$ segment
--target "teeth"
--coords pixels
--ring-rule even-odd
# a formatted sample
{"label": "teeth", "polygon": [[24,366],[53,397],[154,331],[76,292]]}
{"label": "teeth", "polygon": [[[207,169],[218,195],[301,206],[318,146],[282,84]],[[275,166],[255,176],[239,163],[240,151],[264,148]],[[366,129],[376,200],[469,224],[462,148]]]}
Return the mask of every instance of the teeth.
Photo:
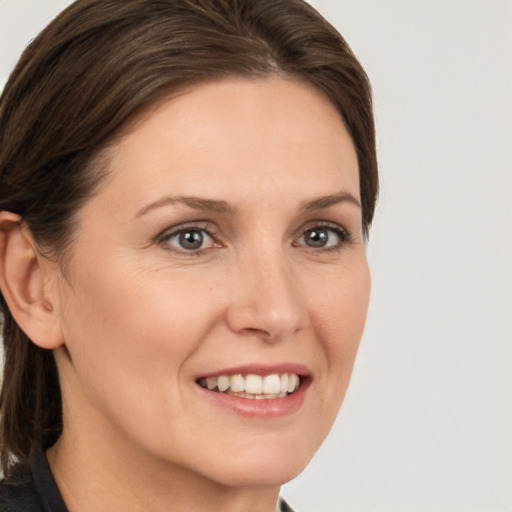
{"label": "teeth", "polygon": [[296,391],[300,384],[300,379],[298,375],[291,373],[283,374],[271,374],[264,377],[253,374],[249,374],[245,376],[238,374],[230,376],[224,375],[213,377],[203,378],[198,381],[201,386],[210,390],[216,390],[220,392],[226,392],[241,397],[251,399],[269,399],[282,398]]}
{"label": "teeth", "polygon": [[299,384],[299,379],[297,375],[295,374],[289,374],[288,379],[288,392],[291,393],[295,391],[298,388]]}
{"label": "teeth", "polygon": [[245,383],[244,379],[242,375],[232,375],[230,381],[230,388],[232,392],[240,392],[245,391]]}
{"label": "teeth", "polygon": [[280,392],[280,376],[276,374],[266,376],[263,380],[263,394],[276,394]]}
{"label": "teeth", "polygon": [[257,395],[263,393],[263,380],[261,376],[257,375],[250,374],[245,377],[245,392]]}
{"label": "teeth", "polygon": [[222,392],[226,391],[230,386],[230,378],[226,376],[221,376],[217,378],[217,386],[219,391]]}
{"label": "teeth", "polygon": [[288,391],[288,374],[283,374],[280,379],[280,389],[281,393],[287,393]]}

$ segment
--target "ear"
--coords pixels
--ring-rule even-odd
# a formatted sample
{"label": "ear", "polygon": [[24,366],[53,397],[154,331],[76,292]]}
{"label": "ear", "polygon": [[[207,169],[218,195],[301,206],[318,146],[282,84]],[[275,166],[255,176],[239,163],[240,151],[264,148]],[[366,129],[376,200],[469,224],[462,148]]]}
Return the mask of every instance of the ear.
{"label": "ear", "polygon": [[53,349],[63,345],[63,338],[60,326],[60,319],[54,306],[54,302],[57,297],[52,297],[52,281],[48,276],[48,271],[51,265],[55,265],[44,258],[40,253],[30,231],[24,224],[20,216],[3,210],[0,214],[0,288],[11,313],[19,326],[34,343],[42,348]]}

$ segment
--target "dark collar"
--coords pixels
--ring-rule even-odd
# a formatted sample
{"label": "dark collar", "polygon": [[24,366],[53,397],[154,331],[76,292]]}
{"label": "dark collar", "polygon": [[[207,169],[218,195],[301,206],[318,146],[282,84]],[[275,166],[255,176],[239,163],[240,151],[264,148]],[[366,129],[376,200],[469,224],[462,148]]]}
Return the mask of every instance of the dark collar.
{"label": "dark collar", "polygon": [[33,456],[31,461],[33,482],[42,504],[44,508],[45,512],[69,512],[63,500],[53,476],[46,455],[42,450],[38,450]]}

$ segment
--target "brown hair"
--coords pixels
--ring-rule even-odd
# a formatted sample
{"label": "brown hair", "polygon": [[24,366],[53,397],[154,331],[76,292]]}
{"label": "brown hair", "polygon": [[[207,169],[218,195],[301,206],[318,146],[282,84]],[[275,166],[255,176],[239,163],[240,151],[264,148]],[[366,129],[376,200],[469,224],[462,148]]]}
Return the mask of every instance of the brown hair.
{"label": "brown hair", "polygon": [[[311,84],[325,93],[339,111],[353,140],[358,156],[364,230],[366,234],[373,216],[378,185],[371,92],[367,76],[341,35],[303,0],[78,0],[58,16],[26,49],[6,85],[0,100],[0,210],[19,214],[41,246],[58,255],[73,241],[73,215],[92,193],[104,174],[96,158],[136,113],[186,85],[229,76],[266,77],[276,73],[289,75]],[[26,461],[34,447],[49,448],[62,432],[62,409],[57,369],[52,354],[34,345],[16,324],[1,295],[0,304],[3,311],[3,335],[5,362],[1,395],[0,456],[4,473],[8,475],[14,459]]]}

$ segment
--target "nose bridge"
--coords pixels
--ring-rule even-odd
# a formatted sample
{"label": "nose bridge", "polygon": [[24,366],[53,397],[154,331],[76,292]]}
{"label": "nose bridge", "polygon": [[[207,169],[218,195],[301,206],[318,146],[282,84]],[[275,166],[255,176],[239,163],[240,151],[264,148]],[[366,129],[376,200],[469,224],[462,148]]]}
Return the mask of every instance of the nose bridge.
{"label": "nose bridge", "polygon": [[234,295],[230,310],[230,319],[231,327],[237,331],[261,332],[269,340],[278,340],[294,334],[301,326],[305,318],[302,302],[294,276],[292,262],[282,246],[274,241],[274,243],[258,244],[258,248],[247,252],[240,258],[237,274],[237,291]]}

